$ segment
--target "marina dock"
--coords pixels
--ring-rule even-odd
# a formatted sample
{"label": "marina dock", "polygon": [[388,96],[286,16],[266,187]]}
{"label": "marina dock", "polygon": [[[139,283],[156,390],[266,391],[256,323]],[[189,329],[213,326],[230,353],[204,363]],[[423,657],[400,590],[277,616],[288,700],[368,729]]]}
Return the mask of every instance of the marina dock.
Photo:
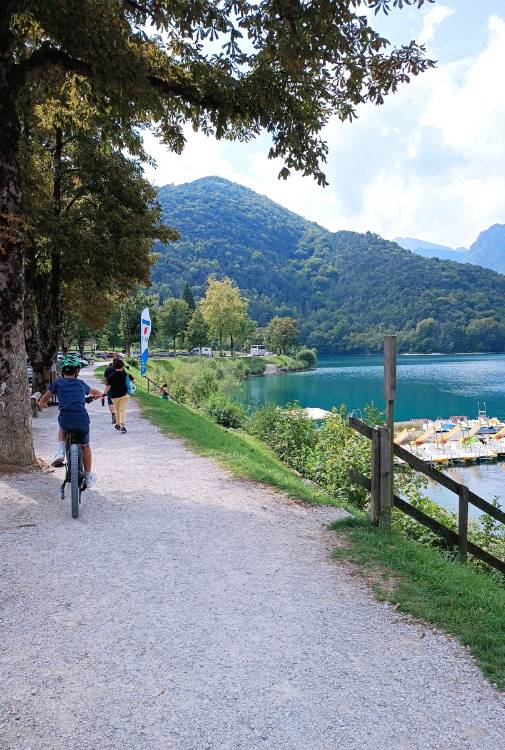
{"label": "marina dock", "polygon": [[496,418],[489,418],[484,408],[475,420],[464,417],[452,417],[448,419],[424,420],[421,424],[418,419],[410,425],[404,423],[396,425],[395,442],[422,459],[435,465],[471,464],[494,461],[505,457],[505,425]]}

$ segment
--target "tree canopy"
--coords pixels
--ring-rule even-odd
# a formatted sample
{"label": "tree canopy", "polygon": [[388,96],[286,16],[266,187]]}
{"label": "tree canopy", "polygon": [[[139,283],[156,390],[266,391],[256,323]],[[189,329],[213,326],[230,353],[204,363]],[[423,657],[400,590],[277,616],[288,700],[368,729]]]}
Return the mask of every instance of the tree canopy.
{"label": "tree canopy", "polygon": [[0,20],[7,34],[3,42],[13,57],[11,86],[17,90],[55,71],[60,76],[78,76],[81,95],[104,116],[107,137],[113,136],[133,122],[153,122],[170,149],[180,152],[184,145],[183,124],[188,121],[205,132],[228,138],[248,139],[266,128],[272,138],[271,156],[284,159],[283,177],[293,168],[326,182],[321,167],[328,149],[319,133],[333,113],[344,119],[353,118],[357,106],[367,100],[381,105],[386,95],[433,64],[414,41],[395,49],[371,27],[363,10],[387,11],[407,5],[422,6],[425,0],[348,0],[336,3],[319,0],[304,4],[288,0],[280,6],[272,0],[251,3],[247,0],[209,1],[190,5],[159,0],[92,0],[65,0],[64,4],[6,0]]}
{"label": "tree canopy", "polygon": [[297,325],[297,321],[293,318],[288,316],[284,317],[275,316],[267,325],[265,333],[265,339],[268,347],[274,351],[283,354],[289,347],[293,346],[299,334]]}
{"label": "tree canopy", "polygon": [[237,285],[230,279],[226,277],[221,281],[211,276],[208,280],[207,290],[200,304],[205,319],[211,332],[218,340],[221,353],[223,349],[223,342],[225,337],[230,337],[230,345],[232,357],[234,352],[234,346],[238,338],[246,332],[248,316],[247,312],[248,304],[241,296]]}
{"label": "tree canopy", "polygon": [[194,311],[188,325],[186,337],[189,349],[196,347],[200,348],[206,346],[209,342],[209,327],[199,306]]}
{"label": "tree canopy", "polygon": [[160,312],[161,323],[160,328],[161,334],[173,342],[173,346],[174,354],[176,354],[176,341],[178,337],[184,334],[190,320],[191,315],[191,311],[186,301],[182,299],[173,298],[169,298],[165,300]]}

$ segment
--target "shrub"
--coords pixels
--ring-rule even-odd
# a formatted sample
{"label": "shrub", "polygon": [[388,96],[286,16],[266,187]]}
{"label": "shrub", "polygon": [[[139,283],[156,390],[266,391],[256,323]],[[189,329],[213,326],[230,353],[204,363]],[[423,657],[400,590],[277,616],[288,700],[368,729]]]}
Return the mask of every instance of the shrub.
{"label": "shrub", "polygon": [[318,440],[315,425],[298,403],[288,405],[285,409],[281,409],[272,404],[267,404],[249,419],[248,430],[268,444],[278,456],[282,460],[303,474],[306,470],[307,456]]}
{"label": "shrub", "polygon": [[169,391],[177,400],[183,403],[188,403],[197,407],[201,405],[210,395],[218,390],[218,378],[213,368],[206,363],[194,362],[196,363],[189,363],[183,367],[178,368],[168,379]]}
{"label": "shrub", "polygon": [[269,402],[252,414],[247,423],[247,431],[270,445],[271,436],[272,436],[276,429],[279,418],[280,408],[274,404]]}
{"label": "shrub", "polygon": [[288,358],[277,367],[282,372],[287,372],[294,371],[303,370],[307,368],[306,362],[299,359],[294,359]]}
{"label": "shrub", "polygon": [[368,508],[370,501],[369,494],[362,488],[351,481],[348,476],[348,472],[351,468],[359,471],[367,477],[370,473],[370,442],[348,426],[346,410],[342,410],[324,420],[323,424],[317,434],[317,441],[307,457],[306,473],[308,477],[325,488],[337,499],[354,504],[358,508],[363,509]]}
{"label": "shrub", "polygon": [[203,406],[205,413],[212,418],[219,424],[225,427],[236,428],[242,426],[245,420],[245,413],[243,407],[223,393],[215,393],[206,400]]}
{"label": "shrub", "polygon": [[301,361],[306,362],[308,367],[315,367],[317,362],[316,349],[302,349],[297,353],[296,358]]}

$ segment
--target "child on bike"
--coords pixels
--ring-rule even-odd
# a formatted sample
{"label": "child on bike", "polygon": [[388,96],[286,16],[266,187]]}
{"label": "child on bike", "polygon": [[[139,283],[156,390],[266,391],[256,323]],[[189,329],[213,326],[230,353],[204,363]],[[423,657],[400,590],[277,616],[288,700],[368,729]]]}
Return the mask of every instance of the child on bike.
{"label": "child on bike", "polygon": [[75,433],[81,446],[84,471],[88,488],[96,484],[96,475],[91,472],[92,460],[91,449],[89,443],[89,417],[85,407],[85,397],[90,395],[96,398],[102,397],[102,392],[97,390],[78,378],[80,367],[80,358],[74,354],[64,354],[61,363],[62,377],[53,382],[39,402],[39,406],[42,410],[54,394],[58,397],[60,413],[58,419],[60,428],[58,435],[58,449],[53,461],[52,465],[56,467],[63,466],[65,458],[65,444],[68,431]]}

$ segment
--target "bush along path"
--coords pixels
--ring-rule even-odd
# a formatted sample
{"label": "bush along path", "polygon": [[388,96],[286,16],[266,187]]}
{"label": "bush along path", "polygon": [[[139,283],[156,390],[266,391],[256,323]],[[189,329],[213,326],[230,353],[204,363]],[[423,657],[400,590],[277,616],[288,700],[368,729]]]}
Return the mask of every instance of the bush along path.
{"label": "bush along path", "polygon": [[[504,699],[488,684],[460,643],[400,615],[392,606],[374,600],[365,586],[329,555],[334,539],[324,525],[342,515],[336,507],[309,507],[257,483],[236,479],[209,459],[190,452],[180,440],[169,437],[141,416],[136,402],[130,408],[127,435],[114,432],[107,411],[97,403],[91,405],[93,446],[98,485],[85,494],[79,520],[71,520],[68,503],[59,500],[59,472],[15,474],[0,478],[0,512],[2,584],[0,732],[5,748],[83,750],[175,748],[181,750],[228,748],[232,750],[326,750],[332,746],[359,750],[449,748],[500,750],[503,746]],[[56,415],[51,409],[34,423],[38,456],[48,461],[53,453]]]}

